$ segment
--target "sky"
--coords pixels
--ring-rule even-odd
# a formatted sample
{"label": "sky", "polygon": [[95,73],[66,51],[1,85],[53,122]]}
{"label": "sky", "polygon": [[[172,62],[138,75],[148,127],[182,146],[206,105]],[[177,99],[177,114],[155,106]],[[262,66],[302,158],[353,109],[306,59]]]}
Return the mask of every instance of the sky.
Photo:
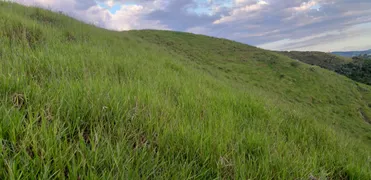
{"label": "sky", "polygon": [[371,0],[11,0],[29,6],[37,6],[56,11],[61,11],[75,18],[107,29],[119,31],[137,29],[158,29],[180,31],[206,35],[229,39],[267,49],[280,50],[321,51],[327,52],[371,49]]}

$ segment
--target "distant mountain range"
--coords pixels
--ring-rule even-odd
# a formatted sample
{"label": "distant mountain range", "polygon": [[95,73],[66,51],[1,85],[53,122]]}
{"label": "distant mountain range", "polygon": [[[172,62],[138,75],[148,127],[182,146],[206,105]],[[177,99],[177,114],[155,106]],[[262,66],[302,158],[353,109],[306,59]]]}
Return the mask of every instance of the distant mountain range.
{"label": "distant mountain range", "polygon": [[330,52],[333,54],[346,57],[351,57],[360,55],[365,54],[371,55],[371,49],[363,51],[346,51],[340,52],[342,51],[336,52]]}

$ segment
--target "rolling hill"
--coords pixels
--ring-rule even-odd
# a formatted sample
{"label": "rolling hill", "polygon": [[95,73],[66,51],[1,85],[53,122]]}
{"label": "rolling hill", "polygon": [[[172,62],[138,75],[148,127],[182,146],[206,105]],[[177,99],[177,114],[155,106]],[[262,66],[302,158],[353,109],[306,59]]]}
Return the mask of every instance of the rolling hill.
{"label": "rolling hill", "polygon": [[303,63],[278,53],[223,39],[171,31],[139,30],[123,32],[108,31],[88,25],[61,14],[5,2],[0,3],[0,179],[223,179],[300,179],[317,178],[340,179],[371,179],[371,173],[371,88],[330,71]]}

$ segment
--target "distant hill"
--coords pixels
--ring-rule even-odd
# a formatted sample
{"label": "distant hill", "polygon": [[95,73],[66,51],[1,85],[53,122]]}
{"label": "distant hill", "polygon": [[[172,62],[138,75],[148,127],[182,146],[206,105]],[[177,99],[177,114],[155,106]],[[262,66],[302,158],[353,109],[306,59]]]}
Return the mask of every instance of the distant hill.
{"label": "distant hill", "polygon": [[352,60],[349,58],[343,57],[329,53],[313,51],[284,51],[280,52],[277,53],[279,53],[287,56],[293,59],[312,65],[316,65],[333,71],[340,67],[343,64],[350,62]]}
{"label": "distant hill", "polygon": [[345,57],[351,57],[365,54],[370,55],[371,55],[371,49],[363,51],[344,51],[332,52],[332,54],[333,54]]}

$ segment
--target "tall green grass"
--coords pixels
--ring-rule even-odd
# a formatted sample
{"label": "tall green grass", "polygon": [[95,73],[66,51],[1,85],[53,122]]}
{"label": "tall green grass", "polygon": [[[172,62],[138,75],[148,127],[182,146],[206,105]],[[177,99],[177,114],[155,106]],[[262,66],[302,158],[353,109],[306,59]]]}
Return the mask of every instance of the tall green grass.
{"label": "tall green grass", "polygon": [[[264,54],[257,60],[246,54],[247,62],[221,61],[226,57],[239,54],[235,52],[215,55],[205,46],[190,50],[187,45],[175,50],[164,44],[156,44],[150,41],[151,34],[145,31],[134,32],[112,32],[81,23],[65,16],[34,8],[27,8],[14,4],[0,3],[0,170],[0,179],[297,179],[306,179],[310,177],[336,179],[371,179],[370,143],[365,137],[370,137],[369,125],[357,116],[341,117],[348,112],[354,113],[341,99],[350,100],[352,106],[363,106],[364,101],[358,100],[360,91],[348,92],[348,86],[355,87],[354,82],[327,71],[315,68],[315,73],[302,63],[299,68],[290,66],[290,59],[262,50],[226,41],[227,45],[254,49],[255,53]],[[326,103],[309,105],[302,100],[313,92],[317,93],[315,98],[319,101],[335,100],[336,104]],[[332,125],[330,120],[331,114],[322,112],[347,110],[334,115],[338,123],[350,126]],[[317,78],[310,82],[289,85],[297,75],[307,79]],[[202,41],[211,43],[218,49],[221,40],[200,37]],[[320,93],[323,86],[334,86],[333,92]],[[284,80],[278,82],[281,72],[275,72],[276,68],[284,68]],[[210,59],[200,54],[206,52],[218,59]],[[169,33],[170,39],[180,37]],[[181,42],[188,40],[180,35]],[[363,97],[368,99],[366,90]],[[329,106],[335,107],[320,110]],[[361,137],[357,136],[359,130]]]}

